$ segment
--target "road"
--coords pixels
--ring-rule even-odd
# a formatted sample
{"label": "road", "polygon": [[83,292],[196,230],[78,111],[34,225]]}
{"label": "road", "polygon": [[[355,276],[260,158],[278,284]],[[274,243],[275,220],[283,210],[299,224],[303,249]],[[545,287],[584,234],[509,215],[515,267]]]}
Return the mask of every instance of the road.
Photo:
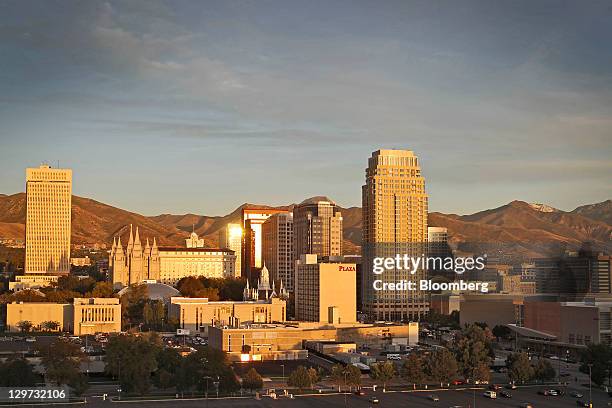
{"label": "road", "polygon": [[[353,407],[359,408],[378,407],[430,407],[499,408],[512,407],[516,408],[523,402],[530,402],[534,408],[551,408],[576,407],[576,399],[568,396],[558,397],[548,397],[536,394],[540,387],[525,387],[510,391],[514,397],[507,399],[490,400],[484,397],[482,389],[475,390],[466,388],[454,390],[411,392],[373,392],[366,390],[367,396],[359,396],[352,394],[314,395],[295,397],[295,399],[281,398],[274,400],[268,397],[262,397],[261,401],[253,398],[231,399],[208,399],[208,408],[250,407],[293,407],[297,408],[310,407],[332,408]],[[53,405],[57,407],[65,407],[136,408],[205,408],[207,403],[204,399],[188,400],[142,401],[119,402],[103,401],[99,398],[89,397],[87,404],[73,405]],[[605,393],[599,390],[593,390],[593,401],[596,408],[608,406],[609,399]],[[374,395],[381,401],[377,404],[372,404],[369,399]],[[585,396],[584,400],[588,400],[588,389],[578,389]],[[439,397],[439,401],[435,402],[428,398],[432,393]]]}

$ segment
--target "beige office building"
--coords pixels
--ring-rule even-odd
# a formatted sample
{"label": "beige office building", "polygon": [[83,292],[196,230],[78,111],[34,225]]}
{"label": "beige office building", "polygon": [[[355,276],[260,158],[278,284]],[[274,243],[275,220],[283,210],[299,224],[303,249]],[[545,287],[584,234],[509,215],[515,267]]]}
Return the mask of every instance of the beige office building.
{"label": "beige office building", "polygon": [[73,308],[72,304],[66,303],[30,302],[13,302],[6,305],[7,312],[6,329],[9,332],[19,332],[19,322],[24,321],[29,321],[32,325],[32,330],[41,332],[44,328],[42,326],[44,322],[56,322],[58,325],[57,331],[62,331],[71,332],[73,325]]}
{"label": "beige office building", "polygon": [[241,275],[242,265],[241,259],[243,238],[243,230],[240,224],[230,223],[219,231],[219,247],[233,250],[236,257],[234,269],[234,273],[237,278]]}
{"label": "beige office building", "polygon": [[376,320],[389,320],[394,321],[417,320],[428,312],[428,293],[418,290],[410,291],[374,290],[374,281],[379,280],[390,283],[406,280],[416,282],[427,277],[426,271],[421,269],[412,275],[409,271],[398,269],[386,269],[380,276],[373,273],[373,259],[377,257],[394,257],[398,254],[418,257],[427,252],[426,244],[428,237],[427,219],[428,205],[428,197],[425,190],[425,182],[417,156],[410,150],[378,150],[368,159],[368,166],[365,172],[366,180],[362,190],[363,233],[362,254],[364,272],[362,283],[362,295],[364,312]]}
{"label": "beige office building", "polygon": [[293,261],[293,217],[291,213],[280,213],[272,216],[265,221],[262,225],[262,245],[263,261],[268,270],[273,281],[278,283],[282,282],[285,288],[289,291],[293,291],[293,270],[294,266]]}
{"label": "beige office building", "polygon": [[73,314],[74,312],[73,326],[74,334],[79,335],[94,334],[100,332],[104,333],[121,332],[121,306],[118,298],[75,298],[73,302]]}
{"label": "beige office building", "polygon": [[47,322],[57,322],[59,331],[71,332],[76,335],[119,332],[121,331],[121,306],[118,298],[75,298],[72,304],[66,303],[32,302],[33,303],[19,302],[7,303],[7,330],[11,332],[19,332],[19,321],[28,321],[32,323],[33,330],[40,331],[44,329],[43,324]]}
{"label": "beige office building", "polygon": [[317,261],[317,254],[302,255],[300,260],[296,261],[295,278],[295,306],[296,320],[335,324],[356,322],[356,263],[335,263],[331,262],[321,263]]}
{"label": "beige office building", "polygon": [[25,274],[68,274],[70,270],[71,210],[72,171],[68,169],[54,169],[47,165],[42,165],[38,168],[26,168],[26,241]]}
{"label": "beige office building", "polygon": [[180,328],[190,330],[191,333],[201,332],[206,333],[211,325],[230,326],[236,327],[240,324],[286,322],[286,301],[277,297],[255,301],[210,301],[206,298],[171,297],[169,314],[178,320]]}

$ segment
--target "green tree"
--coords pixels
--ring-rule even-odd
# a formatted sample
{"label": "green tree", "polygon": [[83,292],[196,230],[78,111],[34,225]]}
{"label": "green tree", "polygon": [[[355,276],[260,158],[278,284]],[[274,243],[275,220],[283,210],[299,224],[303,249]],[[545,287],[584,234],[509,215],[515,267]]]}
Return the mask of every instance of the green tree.
{"label": "green tree", "polygon": [[56,331],[60,327],[60,323],[56,321],[45,321],[41,323],[41,328],[46,331],[50,332],[51,331]]}
{"label": "green tree", "polygon": [[361,386],[361,372],[357,366],[350,364],[345,367],[346,377],[346,385],[348,385],[350,390],[353,387],[357,388]]}
{"label": "green tree", "polygon": [[610,377],[610,367],[612,364],[612,348],[604,344],[591,344],[587,344],[587,348],[582,352],[580,371],[587,374],[589,373],[589,364],[592,365],[591,370],[591,378],[594,383],[600,386],[605,382],[605,379]]}
{"label": "green tree", "polygon": [[261,376],[255,369],[256,368],[251,368],[245,375],[242,379],[242,387],[251,391],[256,390],[263,388],[263,380]]}
{"label": "green tree", "polygon": [[293,371],[290,374],[287,381],[288,385],[294,387],[298,388],[300,391],[304,389],[308,388],[312,386],[312,378],[308,370],[305,366],[300,365]]}
{"label": "green tree", "polygon": [[200,292],[204,290],[204,286],[201,280],[194,276],[190,276],[182,278],[178,281],[176,286],[183,296],[188,297],[199,297]]}
{"label": "green tree", "polygon": [[80,363],[87,358],[78,345],[72,343],[61,339],[57,339],[47,347],[42,346],[38,349],[42,358],[42,363],[45,368],[45,375],[47,379],[55,383],[59,386],[64,385],[69,385],[78,394],[83,392],[88,388],[87,380],[84,375],[80,372]]}
{"label": "green tree", "polygon": [[488,328],[483,328],[478,325],[474,324],[465,328],[462,332],[457,342],[455,356],[460,371],[465,378],[474,380],[478,371],[482,365],[490,366],[491,358],[494,354],[491,343],[493,336],[491,332]]}
{"label": "green tree", "polygon": [[134,284],[136,285],[131,285],[124,295],[120,299],[122,310],[123,321],[125,326],[135,325],[143,322],[143,310],[145,305],[148,301],[148,290],[146,285],[142,284]]}
{"label": "green tree", "polygon": [[33,326],[32,322],[27,320],[23,320],[18,322],[17,321],[17,326],[22,333],[29,333],[31,330]]}
{"label": "green tree", "polygon": [[102,281],[96,283],[91,293],[91,297],[104,298],[108,298],[113,297],[114,291],[112,282],[106,282]]}
{"label": "green tree", "polygon": [[510,336],[511,332],[511,330],[505,325],[497,325],[493,328],[492,333],[497,339],[499,341],[500,338],[506,338]]}
{"label": "green tree", "polygon": [[383,392],[386,388],[386,384],[394,378],[396,374],[395,368],[392,362],[388,361],[384,362],[375,363],[371,365],[370,375],[372,379],[379,381],[383,383]]}
{"label": "green tree", "polygon": [[209,378],[208,385],[208,391],[212,389],[212,383],[218,380],[220,392],[232,392],[238,389],[240,385],[234,372],[228,362],[225,355],[222,351],[208,347],[201,347],[195,352],[190,354],[184,358],[183,363],[178,374],[177,386],[181,391],[185,391],[195,388],[203,391],[207,391],[207,385],[206,378]]}
{"label": "green tree", "polygon": [[153,377],[153,382],[155,386],[161,389],[166,389],[176,385],[177,378],[177,372],[181,364],[183,359],[176,349],[170,348],[164,348],[158,352],[156,356],[157,368]]}
{"label": "green tree", "polygon": [[138,337],[129,335],[111,336],[106,349],[106,370],[108,374],[118,378],[122,390],[129,393],[133,392],[143,395],[150,390],[152,373],[156,371],[157,367],[157,355],[161,349],[161,343],[157,336],[142,336]]}
{"label": "green tree", "polygon": [[40,376],[34,372],[33,367],[24,358],[17,355],[18,354],[12,354],[4,363],[0,362],[0,386],[5,387],[18,387],[33,386],[40,381]]}
{"label": "green tree", "polygon": [[449,383],[457,374],[457,362],[453,354],[447,349],[440,349],[430,354],[427,359],[425,365],[425,372],[430,379],[438,383]]}
{"label": "green tree", "polygon": [[556,371],[553,367],[551,363],[547,360],[543,358],[539,358],[537,363],[534,369],[534,378],[543,382],[551,380],[556,377]]}
{"label": "green tree", "polygon": [[331,383],[337,386],[338,386],[338,392],[342,391],[341,390],[341,386],[345,385],[347,381],[346,380],[344,368],[341,364],[335,364],[331,369],[330,375],[330,379]]}
{"label": "green tree", "polygon": [[415,384],[420,384],[425,381],[426,377],[424,370],[424,363],[422,359],[416,354],[410,354],[402,366],[401,375],[407,382]]}
{"label": "green tree", "polygon": [[533,378],[534,374],[534,370],[531,364],[527,353],[522,352],[512,354],[507,358],[508,374],[511,381],[520,383],[524,383],[529,381]]}

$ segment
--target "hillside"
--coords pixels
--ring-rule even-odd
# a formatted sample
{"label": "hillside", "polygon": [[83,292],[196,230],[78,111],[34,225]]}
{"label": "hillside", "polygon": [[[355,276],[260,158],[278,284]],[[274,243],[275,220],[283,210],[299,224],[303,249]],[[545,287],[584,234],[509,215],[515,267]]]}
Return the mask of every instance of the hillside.
{"label": "hillside", "polygon": [[[465,243],[509,244],[512,249],[530,255],[546,253],[551,248],[559,248],[564,246],[577,247],[588,240],[600,248],[610,249],[612,225],[609,221],[612,216],[612,199],[601,203],[582,206],[571,212],[566,212],[541,204],[535,205],[520,201],[515,201],[499,207],[464,216],[434,212],[429,214],[429,225],[448,227],[451,243],[456,247],[468,249]],[[211,216],[192,214],[175,215],[169,214],[148,217],[104,204],[91,199],[73,196],[72,233],[73,243],[110,243],[114,235],[121,235],[124,243],[129,233],[129,224],[139,225],[142,239],[155,236],[161,245],[183,245],[183,241],[193,229],[205,240],[207,246],[218,246],[218,232],[229,222],[240,222],[241,210],[246,207],[267,207],[246,203],[224,216]],[[0,237],[24,239],[25,193],[10,195],[0,195]],[[345,253],[359,253],[361,242],[362,215],[359,207],[341,208],[343,216]],[[272,208],[292,209],[294,204],[285,206]]]}

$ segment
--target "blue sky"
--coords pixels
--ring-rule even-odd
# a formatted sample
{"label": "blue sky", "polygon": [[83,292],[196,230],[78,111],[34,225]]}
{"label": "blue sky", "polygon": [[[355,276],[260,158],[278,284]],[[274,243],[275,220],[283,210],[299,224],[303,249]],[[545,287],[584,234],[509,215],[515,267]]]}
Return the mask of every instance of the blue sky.
{"label": "blue sky", "polygon": [[421,160],[433,211],[468,213],[501,205],[514,199],[545,203],[564,209],[612,198],[612,3],[567,1],[306,1],[169,1],[82,2],[78,1],[1,1],[0,9],[0,192],[8,194],[24,190],[24,168],[45,161],[74,169],[74,193],[148,215],[171,213],[226,214],[244,202],[276,205],[297,202],[314,195],[327,195],[343,206],[359,205],[367,158],[377,148],[404,148],[414,150]]}

